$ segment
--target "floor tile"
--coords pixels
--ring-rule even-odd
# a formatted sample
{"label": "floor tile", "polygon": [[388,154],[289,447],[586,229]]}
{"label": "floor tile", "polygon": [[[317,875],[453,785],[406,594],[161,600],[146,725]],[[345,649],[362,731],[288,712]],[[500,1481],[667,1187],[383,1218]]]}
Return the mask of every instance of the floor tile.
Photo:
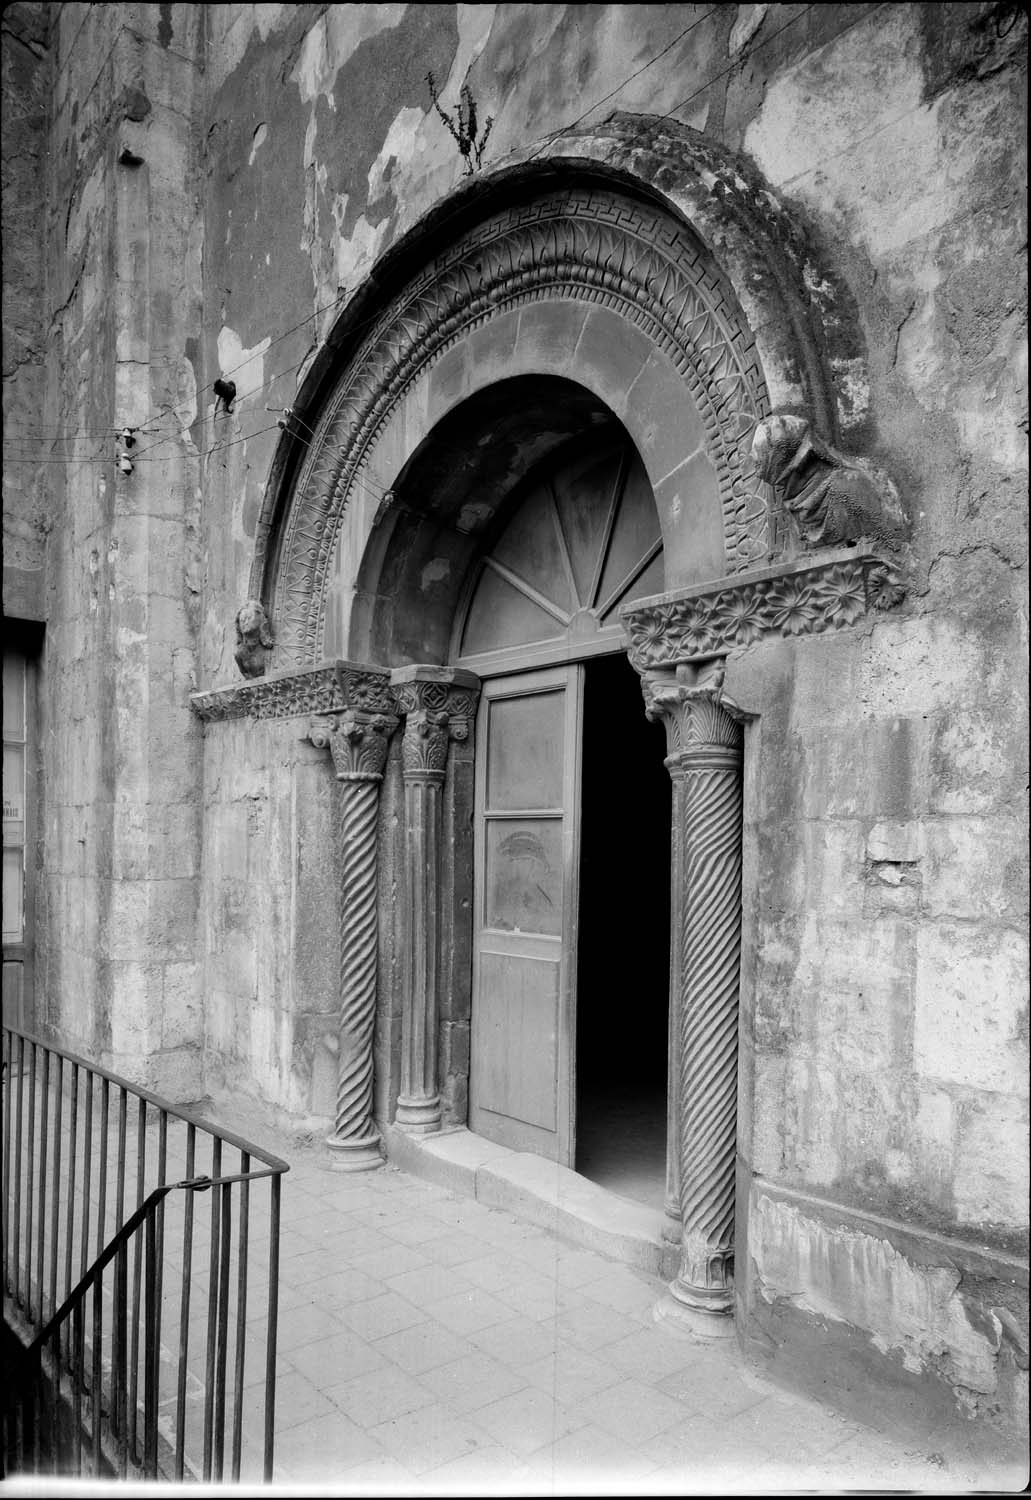
{"label": "floor tile", "polygon": [[644,1484],[657,1466],[648,1456],[633,1448],[619,1442],[598,1426],[583,1426],[534,1455],[530,1466],[535,1474],[550,1474],[559,1493],[580,1486],[605,1493],[615,1484]]}
{"label": "floor tile", "polygon": [[[276,1381],[275,1404],[275,1430],[277,1435],[291,1428],[331,1413],[334,1409],[334,1403],[319,1387],[296,1369],[289,1369]],[[251,1425],[263,1425],[263,1400],[254,1404],[250,1412]]]}
{"label": "floor tile", "polygon": [[732,1418],[767,1399],[767,1388],[747,1379],[737,1360],[715,1356],[706,1350],[699,1350],[696,1358],[679,1370],[658,1380],[659,1388],[682,1403],[689,1410],[721,1420]]}
{"label": "floor tile", "polygon": [[476,1418],[479,1425],[502,1445],[515,1453],[527,1456],[584,1425],[586,1420],[580,1413],[569,1411],[549,1394],[534,1387],[500,1399],[477,1411]]}
{"label": "floor tile", "polygon": [[404,1371],[389,1365],[380,1369],[365,1373],[325,1391],[327,1398],[359,1426],[366,1429],[433,1403],[435,1398],[431,1389]]}
{"label": "floor tile", "polygon": [[425,1372],[421,1378],[425,1387],[432,1391],[438,1400],[460,1412],[473,1412],[501,1398],[526,1388],[526,1380],[507,1366],[478,1350],[459,1359]]}
{"label": "floor tile", "polygon": [[358,1272],[373,1277],[383,1283],[396,1275],[423,1269],[430,1263],[424,1254],[408,1245],[393,1244],[388,1247],[360,1254],[352,1258],[351,1265]]}
{"label": "floor tile", "polygon": [[531,1473],[527,1465],[499,1446],[489,1445],[426,1471],[422,1476],[422,1489],[431,1494],[471,1495],[523,1494]]}
{"label": "floor tile", "polygon": [[343,1331],[342,1324],[322,1306],[310,1304],[306,1306],[295,1307],[277,1321],[277,1337],[278,1349],[285,1354],[297,1347],[321,1340],[332,1334]]}
{"label": "floor tile", "polygon": [[459,1265],[464,1269],[468,1263],[480,1260],[488,1253],[490,1247],[486,1243],[468,1232],[450,1227],[445,1234],[420,1241],[420,1246],[429,1261],[442,1265]]}
{"label": "floor tile", "polygon": [[368,1460],[381,1460],[392,1456],[338,1410],[334,1409],[331,1413],[277,1435],[274,1473],[277,1483],[294,1482],[332,1485],[339,1475]]}
{"label": "floor tile", "polygon": [[458,1292],[469,1290],[472,1284],[464,1278],[460,1269],[436,1265],[428,1265],[424,1268],[403,1273],[386,1279],[385,1287],[405,1297],[421,1306],[451,1296]]}
{"label": "floor tile", "polygon": [[474,1287],[437,1301],[430,1301],[425,1304],[426,1311],[431,1318],[458,1334],[469,1334],[510,1321],[516,1317],[514,1310],[504,1302],[481,1289]]}
{"label": "floor tile", "polygon": [[629,1328],[623,1337],[606,1345],[606,1358],[627,1374],[654,1383],[682,1372],[696,1371],[700,1380],[707,1370],[714,1369],[721,1374],[733,1367],[729,1362],[737,1359],[737,1350],[733,1345],[722,1355],[716,1356],[703,1344],[675,1334],[655,1323],[643,1328],[633,1317],[625,1313],[621,1315]]}
{"label": "floor tile", "polygon": [[487,1437],[483,1430],[466,1418],[459,1417],[442,1406],[434,1404],[370,1428],[370,1434],[385,1452],[418,1475],[449,1461],[487,1447]]}
{"label": "floor tile", "polygon": [[385,1292],[381,1295],[339,1309],[339,1317],[346,1326],[352,1329],[363,1339],[373,1341],[425,1321],[428,1315],[413,1303],[393,1292]]}
{"label": "floor tile", "polygon": [[639,1333],[639,1325],[626,1315],[592,1302],[580,1304],[560,1313],[556,1320],[555,1330],[558,1337],[588,1352],[596,1352],[604,1348],[606,1359],[610,1358],[612,1346]]}
{"label": "floor tile", "polygon": [[333,1314],[344,1307],[382,1295],[385,1289],[384,1284],[356,1270],[339,1268],[335,1274],[325,1275],[311,1282],[308,1289],[311,1300],[315,1305]]}
{"label": "floor tile", "polygon": [[685,1414],[682,1405],[673,1398],[637,1380],[627,1378],[592,1395],[578,1407],[590,1421],[621,1442],[634,1446],[684,1421]]}
{"label": "floor tile", "polygon": [[545,1358],[519,1368],[531,1384],[554,1395],[555,1399],[569,1405],[580,1402],[620,1380],[620,1373],[594,1355],[568,1347],[560,1347]]}
{"label": "floor tile", "polygon": [[377,1340],[373,1347],[392,1363],[414,1375],[418,1375],[428,1370],[469,1354],[472,1347],[468,1341],[435,1323],[427,1321]]}
{"label": "floor tile", "polygon": [[516,1368],[544,1358],[553,1353],[556,1346],[554,1333],[551,1326],[526,1320],[515,1320],[488,1328],[470,1335],[470,1342],[482,1351]]}
{"label": "floor tile", "polygon": [[341,1384],[354,1376],[385,1367],[386,1361],[375,1345],[367,1343],[348,1329],[330,1337],[294,1350],[287,1356],[291,1364],[321,1388],[330,1388]]}
{"label": "floor tile", "polygon": [[462,1264],[462,1275],[468,1281],[489,1291],[497,1291],[504,1287],[518,1283],[522,1269],[517,1261],[500,1257],[496,1250],[489,1249],[484,1244],[482,1254]]}

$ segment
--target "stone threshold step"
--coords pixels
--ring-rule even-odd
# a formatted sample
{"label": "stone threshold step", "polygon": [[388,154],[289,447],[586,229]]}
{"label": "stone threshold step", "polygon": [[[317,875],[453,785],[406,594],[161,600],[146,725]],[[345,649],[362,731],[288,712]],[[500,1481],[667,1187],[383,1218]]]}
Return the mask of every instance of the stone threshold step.
{"label": "stone threshold step", "polygon": [[662,1237],[663,1214],[613,1193],[570,1169],[530,1153],[516,1151],[498,1145],[462,1126],[427,1135],[411,1134],[391,1124],[384,1133],[388,1159],[402,1169],[490,1207],[503,1210],[518,1219],[544,1228],[572,1243],[668,1281],[677,1273],[679,1250]]}

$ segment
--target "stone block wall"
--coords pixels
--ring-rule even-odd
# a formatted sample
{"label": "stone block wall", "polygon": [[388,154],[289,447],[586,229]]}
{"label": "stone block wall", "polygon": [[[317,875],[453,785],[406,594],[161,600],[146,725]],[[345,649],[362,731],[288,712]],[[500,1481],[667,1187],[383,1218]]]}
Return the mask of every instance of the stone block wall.
{"label": "stone block wall", "polygon": [[339,997],[339,882],[335,787],[331,759],[307,739],[308,719],[257,720],[245,718],[205,725],[201,950],[203,969],[203,1043],[208,1062],[204,1082],[209,1093],[226,1089],[268,1100],[298,1118],[318,1117],[323,1127],[334,1113],[336,1079],[335,1047]]}
{"label": "stone block wall", "polygon": [[[187,346],[196,333],[199,287],[193,180],[202,16],[196,7],[69,5],[50,17],[53,57],[46,227],[50,359],[47,368],[46,420],[56,429],[82,434],[71,449],[75,461],[50,467],[47,483],[52,524],[46,555],[46,638],[42,679],[44,821],[39,1023],[87,1054],[175,1098],[197,1097],[201,1086],[202,1009],[197,944],[201,730],[189,710],[200,583],[199,473],[191,430],[195,381]],[[114,468],[115,433],[124,425],[139,429],[130,475]]]}
{"label": "stone block wall", "polygon": [[[554,141],[596,99],[582,133],[617,111],[630,137],[619,161],[632,173],[634,118],[657,150],[667,115],[746,153],[834,271],[866,347],[867,364],[837,368],[842,446],[889,469],[913,520],[905,601],[896,611],[837,635],[753,646],[732,656],[726,686],[754,719],[747,733],[739,1285],[751,1338],[805,1375],[815,1339],[840,1352],[841,1370],[895,1371],[905,1400],[931,1388],[942,1412],[1012,1413],[1021,1376],[1007,1320],[1022,1314],[1020,1231],[1026,1227],[1026,422],[1022,191],[1026,17],[1009,4],[775,7],[135,5],[50,7],[44,47],[38,7],[16,7],[31,58],[9,49],[6,98],[35,108],[43,68],[49,87],[45,215],[13,247],[26,289],[11,375],[17,419],[42,400],[46,427],[90,435],[74,461],[14,473],[4,539],[29,573],[45,567],[42,723],[46,805],[39,972],[47,1025],[71,1044],[179,1098],[225,1085],[269,1097],[300,1118],[331,1114],[339,959],[331,768],[298,720],[199,723],[187,707],[190,690],[236,683],[233,618],[248,594],[258,523],[281,435],[277,425],[341,314],[370,284],[372,270],[429,213],[446,222],[464,165],[428,99],[428,68],[449,108],[465,81],[494,125],[483,169],[588,151],[588,137]],[[384,965],[377,1044],[377,1114],[386,1119],[396,1085],[398,973]],[[461,1119],[466,1016],[460,1000],[444,1014],[448,1118]],[[399,799],[395,766],[384,789],[386,956]],[[134,474],[113,472],[109,436],[124,423],[144,427]],[[42,146],[21,141],[10,189],[22,202]],[[232,411],[217,410],[211,384],[221,372],[238,385]],[[366,475],[371,514],[396,475]],[[30,263],[45,239],[45,297]],[[674,575],[693,578],[689,536]]]}
{"label": "stone block wall", "polygon": [[45,303],[45,217],[40,211],[39,184],[45,170],[50,103],[49,92],[52,62],[45,4],[17,4],[6,7],[2,45],[3,88],[0,97],[0,118],[4,139],[2,179],[2,226],[4,249],[3,316],[3,412],[4,434],[3,495],[3,606],[6,617],[39,621],[44,617],[43,570],[48,517],[46,476],[50,467],[38,461],[69,451],[45,426],[45,357],[47,314]]}

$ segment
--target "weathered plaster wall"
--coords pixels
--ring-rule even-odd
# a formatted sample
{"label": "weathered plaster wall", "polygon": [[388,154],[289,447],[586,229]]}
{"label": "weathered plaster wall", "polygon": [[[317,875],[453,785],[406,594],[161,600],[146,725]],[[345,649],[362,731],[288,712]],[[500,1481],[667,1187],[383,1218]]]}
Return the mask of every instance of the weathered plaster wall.
{"label": "weathered plaster wall", "polygon": [[202,950],[205,974],[203,1027],[209,1062],[205,1083],[210,1092],[228,1088],[270,1099],[298,1117],[319,1116],[323,1124],[334,1112],[336,1071],[335,1042],[339,965],[338,845],[334,837],[335,787],[331,758],[308,741],[306,719],[252,721],[248,719],[207,725],[204,788],[204,876],[202,892]]}
{"label": "weathered plaster wall", "polygon": [[0,119],[4,142],[2,166],[3,304],[3,608],[6,616],[39,621],[43,618],[43,565],[48,516],[45,479],[48,470],[37,459],[67,452],[67,445],[52,441],[44,425],[46,320],[44,216],[40,212],[40,181],[45,177],[52,57],[49,49],[48,6],[22,3],[5,7],[2,25],[2,85]]}
{"label": "weathered plaster wall", "polygon": [[[673,116],[748,154],[802,223],[853,300],[867,343],[869,379],[850,392],[849,442],[891,469],[914,519],[909,594],[899,611],[850,633],[748,650],[730,667],[731,694],[755,713],[748,759],[740,1286],[755,1340],[795,1351],[802,1372],[815,1340],[841,1336],[844,1363],[874,1356],[954,1410],[1014,1411],[1016,1373],[996,1308],[1020,1303],[1006,1260],[1026,1219],[1024,1005],[1025,706],[1022,185],[1025,20],[1013,6],[986,4],[763,7],[394,5],[63,6],[56,31],[48,243],[49,309],[62,374],[47,386],[48,421],[88,430],[159,416],[177,440],[143,455],[128,482],[91,463],[52,469],[47,706],[49,994],[64,1032],[173,1089],[197,1087],[202,1046],[210,1079],[264,1092],[294,1113],[322,1115],[328,1099],[336,943],[329,768],[294,724],[208,726],[204,756],[204,902],[198,927],[200,728],[185,709],[188,688],[235,681],[233,618],[246,593],[258,518],[278,437],[274,409],[288,406],[334,322],[386,251],[463,181],[460,157],[426,98],[428,68],[450,108],[464,80],[494,123],[485,170],[514,153],[544,161],[568,148],[550,139],[600,99],[587,128],[614,112]],[[216,414],[210,384],[222,371],[238,383],[233,412]],[[952,1245],[977,1243],[988,1258],[951,1280]],[[396,1016],[388,1007],[377,1045],[382,1077],[395,1053]],[[912,1337],[912,1305],[933,1309],[931,1345]]]}
{"label": "weathered plaster wall", "polygon": [[[50,425],[85,435],[75,447],[76,461],[47,471],[53,526],[48,544],[43,753],[47,801],[43,882],[42,1023],[114,1067],[181,1099],[199,1093],[202,1037],[196,935],[199,858],[200,732],[186,702],[194,680],[199,495],[196,450],[190,435],[194,382],[187,342],[196,336],[199,307],[199,231],[192,185],[195,105],[203,12],[195,6],[66,6],[55,16],[55,69],[46,233],[51,346],[46,409]],[[113,433],[124,424],[141,428],[132,475],[115,473]]]}
{"label": "weathered plaster wall", "polygon": [[[870,416],[914,516],[911,594],[894,618],[832,640],[817,639],[744,655],[728,679],[761,714],[750,764],[748,965],[753,1011],[746,1139],[752,1168],[762,1178],[1000,1252],[997,1276],[1008,1283],[1006,1252],[1026,1253],[1027,1030],[1026,621],[1024,302],[1020,264],[1023,229],[1012,165],[1022,154],[1022,73],[998,21],[971,7],[899,7],[772,80],[742,139],[779,191],[821,222],[860,307],[870,350]],[[992,1295],[1026,1319],[1026,1283],[987,1293],[978,1278],[953,1273],[948,1245],[899,1262],[888,1230],[845,1241],[823,1214],[778,1206],[759,1195],[748,1230],[755,1320],[784,1342],[784,1307],[800,1306],[822,1332],[830,1319],[856,1327],[904,1373],[937,1373],[957,1408],[989,1416],[1012,1408],[1017,1372],[991,1307]],[[926,1342],[912,1340],[913,1315],[877,1291],[909,1279],[912,1295],[937,1310]],[[800,111],[814,119],[814,131],[798,131]],[[821,1288],[813,1257],[829,1265]]]}

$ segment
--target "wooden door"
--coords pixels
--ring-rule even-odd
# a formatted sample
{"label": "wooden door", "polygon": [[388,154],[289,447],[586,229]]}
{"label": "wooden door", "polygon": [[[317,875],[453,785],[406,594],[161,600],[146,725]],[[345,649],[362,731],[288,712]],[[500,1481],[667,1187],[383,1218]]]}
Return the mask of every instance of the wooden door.
{"label": "wooden door", "polygon": [[583,667],[576,664],[487,681],[481,699],[477,739],[474,959],[470,1077],[470,1127],[503,1146],[530,1151],[571,1166],[574,1159],[575,986],[580,749]]}

